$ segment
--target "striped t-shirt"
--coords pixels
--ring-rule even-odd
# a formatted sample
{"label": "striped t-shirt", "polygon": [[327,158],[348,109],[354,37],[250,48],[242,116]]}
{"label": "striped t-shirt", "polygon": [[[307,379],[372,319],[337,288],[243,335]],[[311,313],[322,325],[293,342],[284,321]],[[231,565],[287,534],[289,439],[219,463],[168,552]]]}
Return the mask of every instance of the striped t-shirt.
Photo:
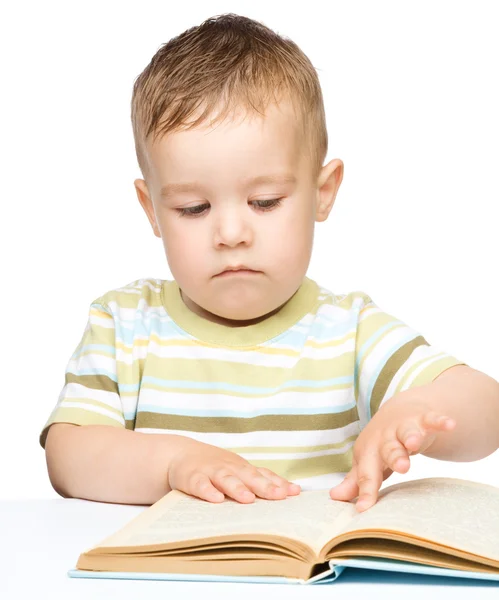
{"label": "striped t-shirt", "polygon": [[375,305],[369,296],[359,290],[338,296],[306,277],[298,290],[278,312],[250,326],[230,327],[212,322],[191,311],[183,301],[177,281],[152,278],[139,279],[103,295],[90,304],[88,321],[81,340],[66,366],[64,388],[39,438],[43,449],[49,425],[59,422],[81,425],[98,424],[120,427],[145,433],[183,435],[237,453],[259,468],[264,466],[307,489],[325,488],[339,483],[351,468],[354,442],[363,428],[383,403],[399,392],[431,382],[446,369],[463,362],[429,344],[419,333]]}

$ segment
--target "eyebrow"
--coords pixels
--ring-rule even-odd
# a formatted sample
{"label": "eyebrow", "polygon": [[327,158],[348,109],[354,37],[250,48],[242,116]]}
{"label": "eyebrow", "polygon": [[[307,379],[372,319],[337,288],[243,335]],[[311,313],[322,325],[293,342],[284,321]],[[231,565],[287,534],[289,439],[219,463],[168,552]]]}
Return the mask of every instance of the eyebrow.
{"label": "eyebrow", "polygon": [[[277,175],[279,174],[271,174],[267,175],[262,175],[251,178],[247,178],[243,180],[244,185],[248,186],[250,185],[270,183],[285,184],[293,184],[297,182],[297,178],[291,174]],[[200,183],[195,181],[196,182],[176,183],[169,183],[162,187],[160,194],[163,197],[167,197],[174,193],[188,192],[203,189],[204,186]]]}

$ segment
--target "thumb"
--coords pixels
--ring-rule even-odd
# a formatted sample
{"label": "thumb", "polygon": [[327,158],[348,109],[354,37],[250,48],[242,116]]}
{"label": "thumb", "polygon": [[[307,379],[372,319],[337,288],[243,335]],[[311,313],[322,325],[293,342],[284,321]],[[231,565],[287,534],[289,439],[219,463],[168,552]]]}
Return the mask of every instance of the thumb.
{"label": "thumb", "polygon": [[329,493],[331,498],[334,500],[347,501],[352,499],[359,495],[359,488],[357,482],[357,472],[356,467],[353,467],[340,484],[330,489]]}

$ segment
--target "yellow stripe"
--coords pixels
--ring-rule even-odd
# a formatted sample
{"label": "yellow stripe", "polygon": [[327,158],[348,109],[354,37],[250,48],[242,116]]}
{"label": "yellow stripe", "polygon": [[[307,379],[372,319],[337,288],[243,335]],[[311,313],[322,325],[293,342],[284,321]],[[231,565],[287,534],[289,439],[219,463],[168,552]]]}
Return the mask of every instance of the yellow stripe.
{"label": "yellow stripe", "polygon": [[99,318],[113,320],[113,316],[110,314],[93,306],[92,305],[88,313],[92,316],[98,317]]}
{"label": "yellow stripe", "polygon": [[325,451],[336,449],[339,449],[347,445],[358,437],[357,435],[353,435],[342,441],[337,443],[311,446],[282,446],[278,447],[266,446],[236,447],[227,448],[227,450],[239,454],[261,453],[268,454],[279,454],[304,452],[302,453]]}
{"label": "yellow stripe", "polygon": [[348,472],[351,468],[353,456],[353,447],[343,454],[337,455],[330,455],[319,457],[314,457],[303,459],[281,460],[247,460],[255,466],[269,469],[275,473],[289,480],[293,480],[318,476],[338,472]]}
{"label": "yellow stripe", "polygon": [[[407,371],[400,381],[395,390],[395,393],[397,394],[403,389],[407,388],[406,381],[411,377],[412,373],[422,365],[436,359],[440,356],[445,357],[445,352],[440,352],[435,356],[426,356],[420,360],[413,364],[411,368],[407,370]],[[415,387],[413,384],[409,387]]]}
{"label": "yellow stripe", "polygon": [[445,353],[440,353],[442,357],[438,359],[439,354],[435,357],[426,358],[419,361],[408,370],[407,377],[409,377],[422,363],[433,361],[431,364],[429,364],[419,373],[411,384],[411,388],[429,384],[444,371],[453,366],[460,365],[464,365],[468,366],[465,362],[460,361],[454,357],[450,356]]}
{"label": "yellow stripe", "polygon": [[[334,377],[343,378],[348,377],[352,381],[334,386],[323,386],[323,390],[345,389],[353,385],[352,377],[354,357],[353,352],[348,352],[332,359],[312,359],[302,358],[293,367],[283,366],[266,367],[247,363],[235,363],[228,360],[202,359],[196,360],[196,368],[193,368],[193,359],[170,357],[166,359],[149,354],[147,361],[147,375],[165,380],[165,384],[172,380],[183,381],[187,383],[222,382],[226,385],[248,386],[258,394],[258,387],[275,389],[276,394],[282,384],[294,380],[320,382]],[[144,360],[142,359],[131,365],[125,365],[118,361],[120,382],[137,384],[139,375],[143,372]],[[152,383],[143,382],[141,387],[163,391],[165,388]],[[193,393],[203,393],[204,389],[198,389]],[[206,393],[214,393],[211,387]],[[317,387],[311,386],[311,391],[315,391]],[[288,391],[288,387],[279,391]]]}
{"label": "yellow stripe", "polygon": [[89,411],[85,411],[80,408],[70,408],[58,407],[53,413],[41,432],[39,440],[41,445],[44,449],[49,426],[55,423],[69,423],[77,425],[104,425],[122,428],[124,426],[111,418],[101,414]]}
{"label": "yellow stripe", "polygon": [[[182,339],[165,339],[161,338],[155,333],[151,333],[148,339],[138,339],[134,340],[133,345],[125,345],[121,340],[116,340],[116,348],[121,350],[125,354],[132,354],[135,347],[148,347],[152,342],[161,347],[197,347],[201,346],[212,349],[219,350],[219,345],[200,340]],[[355,337],[355,331],[350,331],[340,338],[336,338],[326,342],[320,342],[313,340],[307,340],[303,347],[309,348],[324,349],[338,347],[342,345],[349,340]],[[274,348],[266,346],[256,346],[251,348],[251,351],[262,355],[289,356],[298,356],[302,353],[302,349],[296,350],[285,348]]]}
{"label": "yellow stripe", "polygon": [[[75,397],[65,398],[63,397],[61,400],[62,408],[74,408],[69,405],[76,403],[85,404],[89,405],[102,408],[116,414],[119,417],[123,418],[123,413],[121,409],[117,409],[103,402],[97,401],[98,400],[83,397],[81,398],[73,398]],[[75,407],[78,408],[82,407]]]}
{"label": "yellow stripe", "polygon": [[[265,392],[260,393],[256,392],[244,392],[220,389],[215,392],[217,396],[226,396],[244,399],[271,398],[284,391],[288,393],[292,392],[309,393],[334,391],[347,389],[351,387],[351,384],[346,383],[344,384],[318,386],[287,386],[285,390],[276,390],[276,392],[270,393]],[[168,387],[168,393],[205,395],[212,395],[214,392],[213,388],[204,390],[194,387],[190,388],[186,387]],[[145,384],[141,385],[141,390],[148,389],[164,392],[166,388],[150,384]],[[135,396],[137,392],[128,392],[128,396]],[[122,395],[127,395],[127,392],[122,392]]]}

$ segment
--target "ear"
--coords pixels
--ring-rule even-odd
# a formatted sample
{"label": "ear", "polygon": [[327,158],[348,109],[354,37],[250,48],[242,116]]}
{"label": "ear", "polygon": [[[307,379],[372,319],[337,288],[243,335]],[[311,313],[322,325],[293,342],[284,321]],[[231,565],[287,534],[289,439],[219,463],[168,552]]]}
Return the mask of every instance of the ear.
{"label": "ear", "polygon": [[147,186],[145,180],[141,179],[135,179],[134,184],[138,199],[147,216],[150,223],[153,229],[154,234],[161,239],[161,234],[158,227],[156,220],[154,209]]}
{"label": "ear", "polygon": [[344,166],[343,162],[339,159],[334,159],[322,168],[317,181],[317,194],[316,217],[316,221],[321,222],[326,220],[333,206],[336,196],[338,190],[343,178]]}

